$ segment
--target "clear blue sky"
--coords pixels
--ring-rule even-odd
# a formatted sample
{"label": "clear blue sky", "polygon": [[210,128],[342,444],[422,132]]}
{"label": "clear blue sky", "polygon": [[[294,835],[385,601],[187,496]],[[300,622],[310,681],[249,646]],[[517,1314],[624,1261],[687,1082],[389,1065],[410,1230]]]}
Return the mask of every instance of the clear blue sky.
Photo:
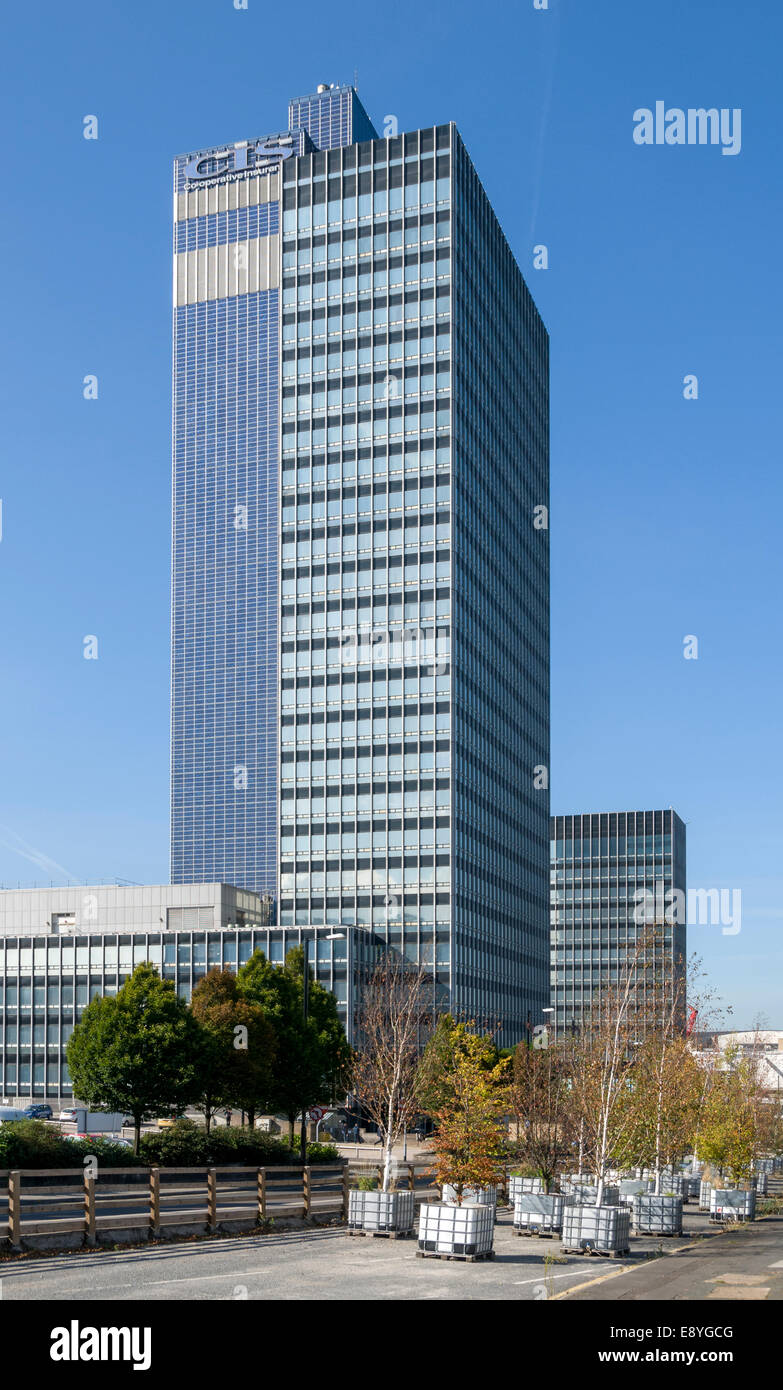
{"label": "clear blue sky", "polygon": [[[217,0],[85,4],[41,2],[4,13],[2,429],[0,883],[122,878],[151,883],[168,879],[168,633],[169,629],[171,158],[180,151],[284,128],[288,100],[323,82],[354,79],[375,123],[395,113],[401,129],[456,120],[548,326],[552,343],[553,811],[675,807],[688,824],[690,886],[742,888],[743,930],[734,938],[705,927],[690,934],[741,1025],[761,1010],[783,1028],[781,812],[781,219],[779,55],[783,46],[783,11],[776,0],[654,0],[554,0],[541,12],[529,0],[314,4],[285,7]],[[638,147],[632,140],[634,110],[666,106],[742,108],[742,153],[729,158],[713,147]],[[549,245],[550,270],[531,270],[533,244]],[[683,400],[683,376],[698,374],[700,400]],[[99,141],[82,139],[83,116],[99,116]],[[99,400],[82,400],[85,374],[99,375]],[[699,637],[699,661],[683,660],[684,635]],[[99,637],[99,660],[82,659],[86,634]]]}

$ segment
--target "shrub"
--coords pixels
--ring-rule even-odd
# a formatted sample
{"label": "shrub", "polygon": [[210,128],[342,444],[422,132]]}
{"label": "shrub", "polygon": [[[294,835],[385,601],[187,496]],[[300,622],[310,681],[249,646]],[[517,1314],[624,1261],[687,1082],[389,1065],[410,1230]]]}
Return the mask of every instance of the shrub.
{"label": "shrub", "polygon": [[141,1136],[141,1152],[144,1163],[162,1166],[193,1166],[198,1167],[219,1165],[262,1166],[293,1163],[294,1155],[286,1141],[249,1128],[215,1127],[208,1136],[204,1129],[185,1118],[178,1120],[169,1130]]}
{"label": "shrub", "polygon": [[332,1144],[320,1142],[312,1142],[307,1144],[307,1159],[309,1164],[326,1163],[331,1163],[339,1160],[340,1156],[338,1149]]}
{"label": "shrub", "polygon": [[71,1153],[73,1145],[63,1139],[58,1132],[42,1122],[30,1119],[4,1123],[0,1128],[0,1167],[15,1168],[81,1166],[81,1157]]}
{"label": "shrub", "polygon": [[189,1119],[180,1117],[169,1129],[142,1135],[140,1142],[140,1154],[143,1162],[150,1165],[167,1166],[206,1166],[208,1161],[206,1132]]}
{"label": "shrub", "polygon": [[[217,1128],[208,1136],[203,1128],[187,1118],[181,1118],[168,1130],[142,1134],[138,1158],[130,1149],[102,1137],[80,1140],[66,1139],[54,1129],[39,1121],[25,1120],[0,1124],[0,1168],[82,1168],[86,1156],[96,1157],[101,1167],[159,1166],[164,1167],[204,1167],[212,1165],[266,1166],[298,1163],[299,1154],[291,1149],[287,1141],[249,1128]],[[308,1163],[334,1162],[340,1157],[333,1145],[319,1144],[308,1145]]]}
{"label": "shrub", "polygon": [[357,1181],[357,1188],[361,1191],[373,1191],[377,1189],[378,1183],[377,1177],[370,1175],[360,1175]]}
{"label": "shrub", "polygon": [[99,1137],[82,1140],[63,1141],[66,1148],[76,1153],[76,1161],[81,1167],[85,1157],[92,1156],[98,1159],[100,1168],[112,1167],[117,1168],[143,1165],[144,1161],[141,1157],[135,1155],[131,1149],[105,1138]]}
{"label": "shrub", "polygon": [[[308,1164],[327,1163],[333,1163],[340,1160],[340,1154],[338,1148],[330,1143],[317,1141],[308,1142],[306,1150]],[[301,1163],[301,1151],[300,1142],[297,1136],[291,1142],[287,1137],[279,1142],[285,1144],[287,1152],[286,1162]]]}
{"label": "shrub", "polygon": [[213,1129],[209,1137],[208,1148],[209,1162],[213,1164],[228,1164],[264,1166],[292,1162],[294,1157],[287,1141],[250,1128],[226,1128]]}
{"label": "shrub", "polygon": [[0,1128],[0,1167],[25,1169],[46,1168],[82,1168],[85,1156],[96,1156],[104,1167],[132,1166],[142,1161],[135,1158],[131,1150],[102,1137],[83,1140],[69,1140],[42,1122],[33,1119],[3,1124]]}

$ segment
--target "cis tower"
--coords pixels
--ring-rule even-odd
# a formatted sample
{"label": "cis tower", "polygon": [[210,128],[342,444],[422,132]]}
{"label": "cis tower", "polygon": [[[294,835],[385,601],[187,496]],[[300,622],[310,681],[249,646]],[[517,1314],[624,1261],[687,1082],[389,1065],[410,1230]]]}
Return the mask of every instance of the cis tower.
{"label": "cis tower", "polygon": [[500,1030],[503,1043],[516,1042],[549,1002],[549,758],[548,335],[454,123],[400,133],[390,117],[380,137],[351,85],[325,85],[290,103],[286,130],[183,154],[174,165],[174,301],[171,856],[172,883],[220,882],[270,896],[277,923],[304,939],[354,927],[429,967],[440,1007]]}

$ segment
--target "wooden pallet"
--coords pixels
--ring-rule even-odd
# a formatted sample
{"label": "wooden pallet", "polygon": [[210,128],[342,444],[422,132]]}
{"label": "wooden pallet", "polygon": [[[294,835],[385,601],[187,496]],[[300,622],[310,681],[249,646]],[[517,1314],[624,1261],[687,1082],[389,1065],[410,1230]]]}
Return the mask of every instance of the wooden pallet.
{"label": "wooden pallet", "polygon": [[349,1236],[356,1236],[373,1238],[400,1239],[407,1239],[414,1235],[413,1230],[405,1231],[399,1231],[365,1230],[361,1228],[349,1228],[348,1231]]}
{"label": "wooden pallet", "polygon": [[550,1230],[543,1230],[532,1228],[519,1227],[513,1226],[513,1231],[516,1236],[533,1237],[547,1239],[555,1239],[561,1233]]}
{"label": "wooden pallet", "polygon": [[494,1250],[482,1254],[470,1255],[465,1255],[431,1251],[424,1251],[418,1250],[416,1253],[416,1258],[437,1259],[448,1261],[452,1260],[462,1262],[476,1262],[496,1259]]}
{"label": "wooden pallet", "polygon": [[605,1251],[588,1248],[575,1248],[562,1246],[562,1253],[591,1257],[596,1256],[602,1258],[617,1259],[631,1254],[630,1247],[622,1251]]}

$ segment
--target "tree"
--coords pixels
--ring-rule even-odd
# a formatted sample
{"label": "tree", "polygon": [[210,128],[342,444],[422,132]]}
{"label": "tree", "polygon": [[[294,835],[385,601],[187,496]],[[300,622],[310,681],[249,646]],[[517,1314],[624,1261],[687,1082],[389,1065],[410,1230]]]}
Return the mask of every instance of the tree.
{"label": "tree", "polygon": [[453,1186],[459,1206],[466,1187],[484,1187],[499,1181],[503,1176],[506,1147],[503,1117],[507,1113],[509,1062],[507,1058],[492,1064],[497,1052],[491,1038],[466,1032],[453,1047],[451,1059],[443,1075],[446,1101],[435,1115],[437,1127],[433,1141],[436,1177],[439,1183]]}
{"label": "tree", "polygon": [[[465,1023],[456,1024],[450,1013],[439,1017],[421,1058],[417,1078],[418,1099],[421,1109],[431,1116],[436,1115],[449,1099],[451,1094],[449,1079],[457,1054],[468,1050],[468,1039],[474,1035]],[[483,1064],[490,1072],[500,1060],[498,1051],[491,1036],[487,1033]]]}
{"label": "tree", "polygon": [[307,1108],[325,1098],[333,1099],[349,1074],[351,1053],[333,996],[314,980],[313,971],[309,970],[309,1004],[307,1024],[303,1016],[304,970],[304,950],[299,946],[289,951],[284,967],[273,966],[259,950],[237,973],[239,994],[249,1001],[260,1005],[274,1029],[277,1041],[268,1105],[270,1109],[285,1114],[289,1123],[289,1136],[292,1146],[296,1115],[301,1112],[304,1134]]}
{"label": "tree", "polygon": [[557,1172],[572,1152],[578,1127],[574,1094],[572,1086],[572,1064],[567,1042],[538,1049],[523,1041],[518,1044],[513,1057],[513,1077],[509,1092],[509,1102],[517,1121],[517,1137],[513,1147],[517,1158],[535,1169],[543,1179],[545,1190],[549,1192]]}
{"label": "tree", "polygon": [[143,962],[114,996],[95,997],[85,1010],[68,1043],[66,1054],[75,1094],[89,1106],[132,1114],[134,1125],[134,1152],[138,1153],[142,1121],[157,1114],[182,1110],[198,1096],[202,1041],[200,1031],[185,1002],[177,996],[173,982],[162,980],[152,965]]}
{"label": "tree", "polygon": [[727,1174],[732,1181],[737,1182],[750,1179],[756,1150],[756,1129],[753,1109],[741,1092],[736,1074],[723,1073],[711,1088],[702,1122],[699,1144],[699,1156],[716,1167],[721,1175]]}
{"label": "tree", "polygon": [[456,1026],[454,1018],[449,1014],[443,1014],[437,1020],[433,1031],[425,1047],[417,1069],[417,1089],[419,1104],[424,1111],[432,1115],[440,1109],[448,1097],[444,1081],[446,1071],[453,1059],[452,1042]]}
{"label": "tree", "polygon": [[712,1075],[712,1083],[707,1093],[702,1113],[698,1150],[699,1156],[737,1183],[751,1179],[756,1159],[762,1150],[766,1127],[763,1117],[766,1100],[762,1086],[758,1054],[744,1055],[735,1045],[725,1049]]}
{"label": "tree", "polygon": [[[348,1081],[353,1055],[339,1014],[336,997],[317,980],[313,966],[308,965],[308,1021],[315,1029],[321,1075],[315,1099],[327,1099],[334,1102],[344,1091]],[[299,1007],[303,1005],[305,956],[304,946],[297,946],[287,952],[284,968],[285,973],[294,983]]]}
{"label": "tree", "polygon": [[715,991],[705,989],[702,983],[704,979],[700,959],[694,956],[690,965],[690,971],[694,980],[694,987],[699,982],[701,997],[694,1010],[694,1020],[698,1016],[703,1049],[695,1052],[700,1074],[700,1083],[698,1087],[698,1099],[692,1141],[693,1153],[701,1158],[701,1131],[711,1112],[711,1095],[719,1070],[719,1055],[716,1041],[714,1047],[710,1046],[710,1033],[715,1041],[718,1031],[732,1013],[731,1007],[723,1005],[722,1001]]}
{"label": "tree", "polygon": [[633,1154],[634,1109],[631,1100],[633,1089],[633,1068],[636,1049],[644,1035],[644,1004],[645,974],[649,964],[641,939],[623,966],[617,988],[605,990],[589,1016],[587,1025],[572,1043],[572,1078],[580,1125],[580,1160],[585,1142],[591,1155],[597,1178],[596,1206],[602,1204],[608,1168],[614,1163],[622,1167]]}
{"label": "tree", "polygon": [[191,1010],[204,1035],[203,1060],[200,1072],[200,1094],[197,1106],[204,1114],[207,1134],[216,1109],[222,1105],[234,1105],[247,1114],[250,1127],[254,1127],[256,1110],[265,1104],[271,1090],[276,1043],[275,1030],[260,1006],[241,996],[235,973],[214,969],[198,982],[192,994]]}
{"label": "tree", "polygon": [[360,1043],[354,1063],[353,1086],[359,1099],[378,1127],[384,1146],[383,1192],[389,1191],[393,1147],[404,1130],[409,1127],[418,1110],[417,1085],[422,1041],[432,1026],[431,979],[424,968],[417,968],[397,954],[388,953],[379,960],[364,989],[357,1027]]}
{"label": "tree", "polygon": [[680,1162],[691,1143],[697,1115],[700,1092],[700,1073],[685,1036],[684,1023],[688,990],[685,974],[672,969],[661,925],[655,925],[640,940],[640,955],[644,963],[643,992],[636,1001],[633,1067],[629,1085],[621,1098],[620,1110],[628,1113],[632,1150],[637,1161],[654,1169],[654,1195],[660,1195],[663,1166]]}
{"label": "tree", "polygon": [[686,1039],[659,1032],[646,1036],[637,1051],[634,1064],[632,1089],[625,1099],[631,1111],[630,1129],[632,1150],[637,1161],[653,1170],[655,1195],[660,1195],[663,1167],[676,1168],[692,1146],[700,1105],[703,1076]]}

